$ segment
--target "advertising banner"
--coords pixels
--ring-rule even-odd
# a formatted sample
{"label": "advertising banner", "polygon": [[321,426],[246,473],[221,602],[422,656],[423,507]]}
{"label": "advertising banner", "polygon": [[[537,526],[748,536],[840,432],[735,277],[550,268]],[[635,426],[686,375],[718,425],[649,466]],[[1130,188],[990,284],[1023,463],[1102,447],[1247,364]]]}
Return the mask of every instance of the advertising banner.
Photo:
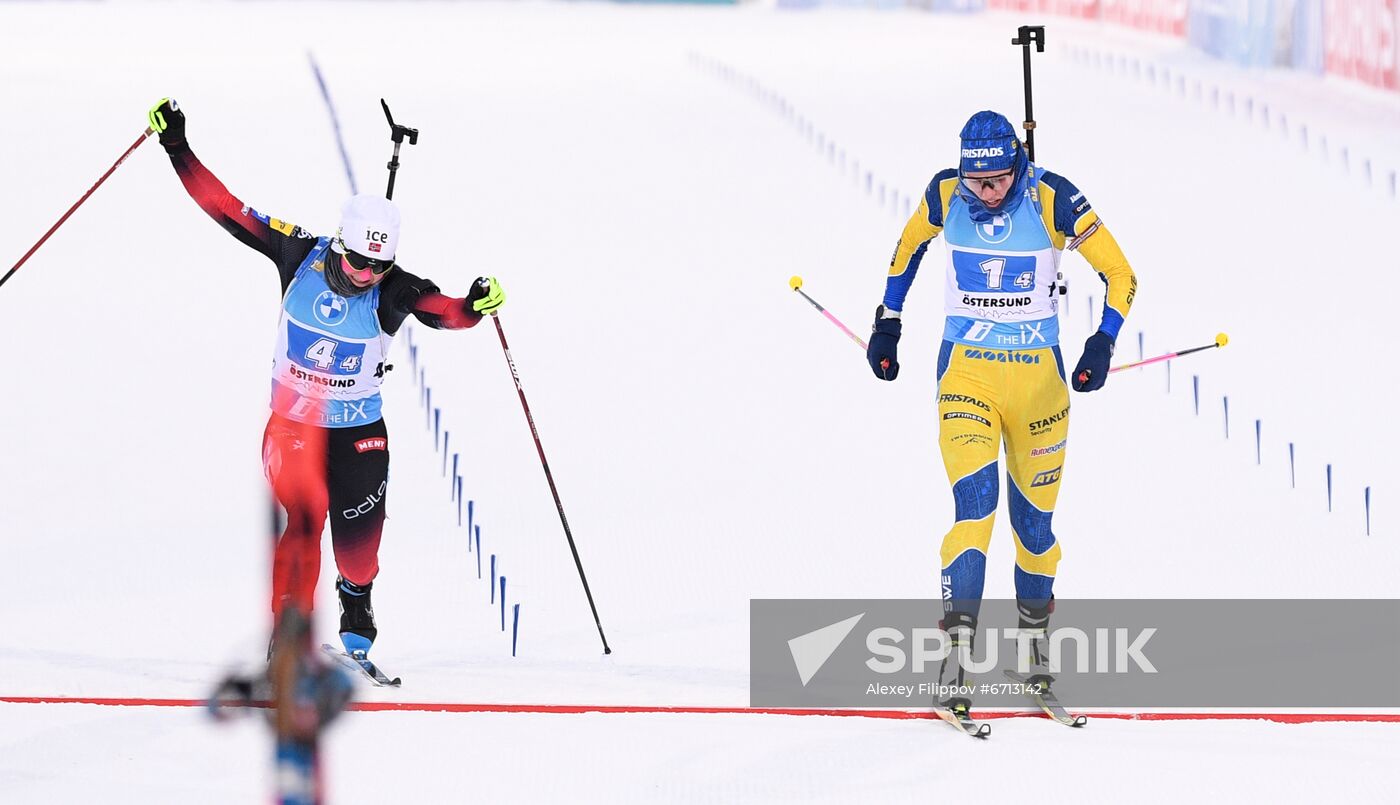
{"label": "advertising banner", "polygon": [[1032,13],[1039,13],[1088,19],[1097,19],[1100,13],[1100,0],[989,0],[986,6],[993,9]]}
{"label": "advertising banner", "polygon": [[1190,5],[1188,20],[1188,41],[1208,54],[1245,66],[1271,67],[1275,65],[1278,36],[1275,16],[1290,0],[1195,0]]}
{"label": "advertising banner", "polygon": [[1133,28],[1184,38],[1186,34],[1189,0],[1101,0],[1101,16],[1104,21]]}
{"label": "advertising banner", "polygon": [[1325,69],[1327,73],[1357,80],[1373,86],[1394,90],[1400,88],[1400,77],[1397,73],[1396,0],[1326,0],[1324,14]]}

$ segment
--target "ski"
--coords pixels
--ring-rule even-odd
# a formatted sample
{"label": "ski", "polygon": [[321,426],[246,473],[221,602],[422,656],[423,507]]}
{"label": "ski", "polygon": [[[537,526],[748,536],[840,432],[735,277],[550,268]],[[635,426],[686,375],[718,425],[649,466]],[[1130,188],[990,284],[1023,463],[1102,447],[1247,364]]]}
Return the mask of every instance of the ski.
{"label": "ski", "polygon": [[974,721],[965,710],[955,710],[940,706],[934,706],[934,712],[941,719],[971,737],[982,739],[989,737],[991,729],[991,725]]}
{"label": "ski", "polygon": [[[1082,715],[1074,715],[1065,710],[1053,692],[1037,685],[1037,692],[1029,694],[1038,707],[1052,719],[1058,723],[1075,728],[1083,727],[1087,722],[1087,717]],[[1012,681],[1030,686],[1029,678],[1007,669],[1004,674]]]}
{"label": "ski", "polygon": [[322,648],[329,656],[345,667],[359,672],[375,686],[384,686],[397,687],[401,686],[401,677],[390,678],[373,662],[364,657],[347,655],[344,651],[329,644],[322,643]]}

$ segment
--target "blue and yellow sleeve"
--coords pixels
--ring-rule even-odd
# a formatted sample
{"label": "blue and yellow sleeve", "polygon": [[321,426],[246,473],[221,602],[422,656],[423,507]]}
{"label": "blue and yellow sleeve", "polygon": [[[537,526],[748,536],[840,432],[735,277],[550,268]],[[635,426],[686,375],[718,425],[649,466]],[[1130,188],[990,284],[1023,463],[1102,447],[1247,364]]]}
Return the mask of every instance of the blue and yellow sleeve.
{"label": "blue and yellow sleeve", "polygon": [[1117,242],[1079,189],[1066,178],[1046,171],[1040,177],[1044,216],[1049,224],[1057,248],[1078,249],[1105,284],[1104,304],[1099,329],[1116,339],[1135,299],[1137,288],[1136,276]]}
{"label": "blue and yellow sleeve", "polygon": [[904,227],[889,266],[883,303],[887,310],[900,311],[930,242],[943,230],[944,212],[958,179],[956,169],[948,169],[939,172],[928,185],[918,207]]}

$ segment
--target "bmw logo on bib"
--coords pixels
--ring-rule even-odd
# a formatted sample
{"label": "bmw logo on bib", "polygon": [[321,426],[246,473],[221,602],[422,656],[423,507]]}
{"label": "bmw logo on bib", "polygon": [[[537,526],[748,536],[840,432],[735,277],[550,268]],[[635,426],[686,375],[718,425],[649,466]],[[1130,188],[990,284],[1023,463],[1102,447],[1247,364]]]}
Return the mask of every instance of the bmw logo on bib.
{"label": "bmw logo on bib", "polygon": [[1010,236],[1012,229],[1012,221],[1010,217],[1005,215],[996,215],[987,223],[977,224],[975,228],[980,239],[989,244],[1000,244]]}
{"label": "bmw logo on bib", "polygon": [[326,290],[318,296],[312,306],[313,312],[317,320],[327,326],[333,327],[343,322],[346,318],[348,306],[347,302],[344,298],[330,290]]}

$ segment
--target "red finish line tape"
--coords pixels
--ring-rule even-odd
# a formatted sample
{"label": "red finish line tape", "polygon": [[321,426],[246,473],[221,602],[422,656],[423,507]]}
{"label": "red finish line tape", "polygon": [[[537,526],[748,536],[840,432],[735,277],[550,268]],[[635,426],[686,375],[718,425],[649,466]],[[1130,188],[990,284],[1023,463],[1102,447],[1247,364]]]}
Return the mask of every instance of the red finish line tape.
{"label": "red finish line tape", "polygon": [[[394,702],[353,702],[346,708],[351,711],[369,712],[531,713],[538,714],[656,714],[829,716],[883,719],[935,719],[932,712],[889,709],[844,709],[652,706]],[[1400,713],[1360,713],[1338,712],[1299,713],[1259,712],[1104,712],[1082,711],[1091,718],[1143,721],[1211,721],[1260,720],[1283,723],[1372,722],[1400,723]],[[106,706],[152,707],[206,707],[208,701],[196,699],[61,697],[24,697],[0,696],[0,703],[29,704],[76,704]],[[980,719],[1024,718],[1045,718],[1040,711],[978,711],[974,715]],[[254,706],[267,707],[268,703],[259,703]]]}

